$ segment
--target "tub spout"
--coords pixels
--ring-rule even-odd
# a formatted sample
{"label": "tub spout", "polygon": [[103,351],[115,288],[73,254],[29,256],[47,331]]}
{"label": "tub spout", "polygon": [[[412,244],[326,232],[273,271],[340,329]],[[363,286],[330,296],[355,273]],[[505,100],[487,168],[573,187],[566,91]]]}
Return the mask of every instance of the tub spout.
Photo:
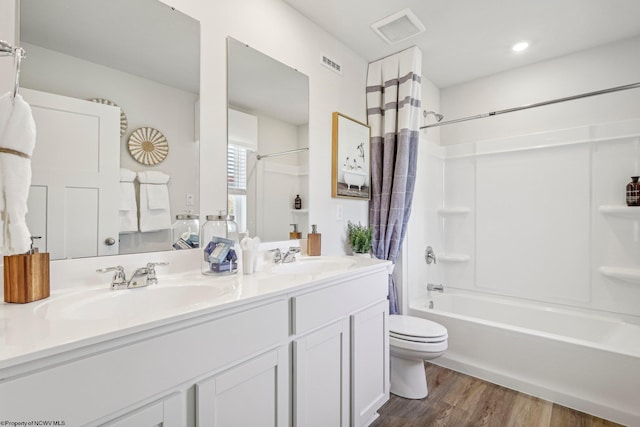
{"label": "tub spout", "polygon": [[428,283],[427,286],[427,290],[430,291],[434,291],[443,292],[444,290],[443,284],[437,285],[430,283]]}

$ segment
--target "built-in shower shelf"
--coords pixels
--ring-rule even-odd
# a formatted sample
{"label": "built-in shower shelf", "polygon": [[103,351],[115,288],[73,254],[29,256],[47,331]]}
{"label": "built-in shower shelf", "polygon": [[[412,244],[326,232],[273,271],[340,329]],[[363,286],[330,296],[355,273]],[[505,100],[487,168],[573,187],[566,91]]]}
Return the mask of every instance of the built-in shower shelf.
{"label": "built-in shower shelf", "polygon": [[440,254],[437,258],[437,260],[444,262],[458,263],[462,263],[467,262],[470,260],[470,256],[466,254],[447,253],[449,254]]}
{"label": "built-in shower shelf", "polygon": [[291,209],[292,214],[293,213],[302,214],[306,214],[308,213],[308,209]]}
{"label": "built-in shower shelf", "polygon": [[640,206],[611,205],[601,205],[599,208],[600,212],[606,215],[640,219]]}
{"label": "built-in shower shelf", "polygon": [[469,207],[459,206],[461,207],[455,207],[439,208],[437,211],[438,214],[442,216],[463,215],[467,214],[471,211]]}
{"label": "built-in shower shelf", "polygon": [[626,268],[607,266],[601,266],[599,269],[600,273],[608,277],[626,281],[628,282],[640,284],[640,269],[632,268]]}

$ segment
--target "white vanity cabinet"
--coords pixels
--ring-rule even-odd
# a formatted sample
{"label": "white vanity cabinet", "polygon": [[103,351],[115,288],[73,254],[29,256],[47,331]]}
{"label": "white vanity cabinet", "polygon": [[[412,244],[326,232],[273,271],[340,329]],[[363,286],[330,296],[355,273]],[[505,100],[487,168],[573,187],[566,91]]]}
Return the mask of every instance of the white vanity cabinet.
{"label": "white vanity cabinet", "polygon": [[[159,318],[134,321],[112,318],[101,321],[65,319],[54,320],[41,316],[29,317],[39,306],[0,308],[0,318],[13,321],[5,324],[5,345],[14,345],[16,332],[27,331],[34,336],[50,329],[59,334],[56,344],[24,355],[10,364],[0,358],[0,418],[14,422],[49,421],[68,426],[163,427],[291,427],[358,427],[370,424],[379,408],[388,398],[389,385],[387,307],[388,275],[385,264],[371,261],[365,268],[297,281],[286,275],[253,275],[238,283],[238,291],[246,289],[246,296],[239,294],[210,307]],[[85,339],[72,341],[66,328],[81,328]]]}
{"label": "white vanity cabinet", "polygon": [[375,418],[378,409],[389,398],[389,382],[388,303],[387,299],[388,277],[386,270],[372,275],[355,276],[342,283],[291,297],[293,344],[293,389],[294,425],[299,427],[352,426],[356,427],[369,425]]}
{"label": "white vanity cabinet", "polygon": [[[184,391],[199,381],[238,366],[239,371],[271,350],[287,345],[289,332],[288,302],[284,295],[275,300],[269,300],[167,323],[150,330],[125,334],[116,338],[103,337],[103,341],[72,352],[64,352],[39,362],[15,367],[14,375],[0,384],[0,414],[6,420],[63,420],[67,426],[90,426],[121,422],[123,426],[134,425],[145,427],[145,423],[128,422],[127,418],[154,419],[146,411],[160,410],[155,405],[160,398],[164,409],[164,397],[176,392],[184,396]],[[243,399],[241,403],[245,411],[252,411],[263,402]],[[288,393],[288,385],[285,380],[277,383],[279,396]],[[278,402],[286,405],[286,398]],[[41,366],[46,361],[50,366]],[[183,418],[179,425],[186,424]]]}

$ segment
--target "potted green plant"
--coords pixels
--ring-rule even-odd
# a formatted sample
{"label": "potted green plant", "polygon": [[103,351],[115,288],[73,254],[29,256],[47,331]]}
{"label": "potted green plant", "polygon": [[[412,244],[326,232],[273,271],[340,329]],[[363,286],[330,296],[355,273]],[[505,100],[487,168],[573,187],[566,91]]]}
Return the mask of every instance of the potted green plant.
{"label": "potted green plant", "polygon": [[369,254],[372,244],[372,230],[369,226],[364,226],[359,223],[357,225],[348,220],[348,242],[354,254]]}

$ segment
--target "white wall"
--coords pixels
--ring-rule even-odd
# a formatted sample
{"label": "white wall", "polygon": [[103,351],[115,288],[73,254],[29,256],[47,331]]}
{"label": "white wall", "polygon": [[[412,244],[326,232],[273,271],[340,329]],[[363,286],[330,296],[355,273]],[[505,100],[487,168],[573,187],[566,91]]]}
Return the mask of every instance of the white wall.
{"label": "white wall", "polygon": [[[0,40],[3,40],[14,45],[16,40],[15,27],[15,21],[16,5],[15,0],[0,0]],[[0,94],[4,94],[8,91],[12,91],[14,86],[14,60],[4,57],[0,59]]]}
{"label": "white wall", "polygon": [[[636,37],[490,76],[441,90],[442,110],[446,120],[450,120],[533,103],[634,83],[640,81],[640,37]],[[512,113],[442,127],[442,144],[446,145],[525,134],[633,118],[640,116],[640,88]]]}

